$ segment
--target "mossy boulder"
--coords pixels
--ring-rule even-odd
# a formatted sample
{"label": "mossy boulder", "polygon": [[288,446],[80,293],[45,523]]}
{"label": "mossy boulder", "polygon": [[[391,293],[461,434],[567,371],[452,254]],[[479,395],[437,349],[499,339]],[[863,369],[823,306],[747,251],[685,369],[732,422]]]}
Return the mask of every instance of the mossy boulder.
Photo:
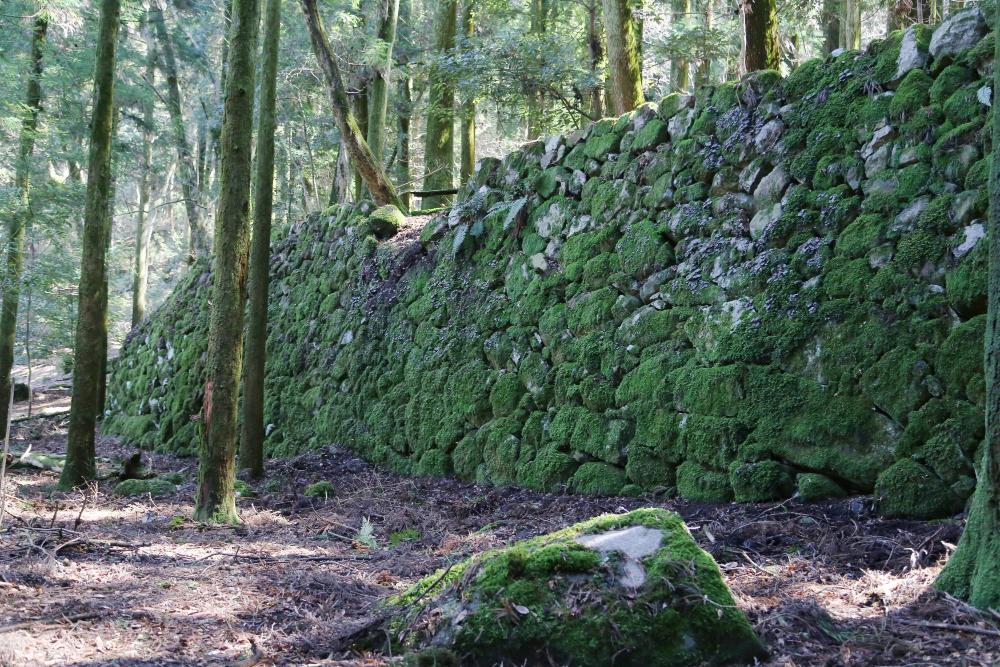
{"label": "mossy boulder", "polygon": [[902,459],[884,471],[878,478],[875,489],[875,499],[879,512],[888,517],[903,517],[919,519],[935,519],[947,517],[961,511],[964,503],[962,499],[928,468],[910,459]]}
{"label": "mossy boulder", "polygon": [[464,664],[571,664],[583,667],[611,665],[662,667],[748,663],[765,656],[765,649],[735,602],[713,558],[697,546],[678,515],[662,509],[641,509],[626,514],[601,516],[550,534],[482,554],[427,577],[405,593],[390,600],[385,610],[392,616],[386,627],[395,647],[415,656],[428,649],[447,649]]}
{"label": "mossy boulder", "polygon": [[176,489],[176,485],[170,480],[158,477],[147,479],[131,479],[125,480],[116,485],[114,489],[114,494],[122,496],[150,496],[154,498],[162,497],[172,494]]}

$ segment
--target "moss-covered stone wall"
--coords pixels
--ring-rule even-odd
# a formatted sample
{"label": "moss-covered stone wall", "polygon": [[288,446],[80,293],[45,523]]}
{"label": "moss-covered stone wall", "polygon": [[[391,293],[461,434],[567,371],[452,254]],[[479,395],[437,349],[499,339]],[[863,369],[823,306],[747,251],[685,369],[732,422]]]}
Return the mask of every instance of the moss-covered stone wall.
{"label": "moss-covered stone wall", "polygon": [[[373,461],[413,474],[454,476],[498,484],[610,494],[672,489],[688,499],[755,501],[873,491],[886,514],[934,517],[960,510],[975,484],[972,463],[982,438],[982,341],[986,300],[986,188],[990,139],[987,119],[993,38],[980,19],[963,51],[931,44],[931,31],[919,27],[857,52],[803,64],[784,80],[768,71],[688,97],[676,95],[567,135],[529,144],[501,161],[484,159],[454,209],[394,236],[360,212],[335,208],[294,225],[274,245],[267,389],[268,448],[272,455],[289,455],[313,446],[340,442]],[[166,305],[132,334],[112,372],[106,429],[145,445],[191,453],[197,447],[209,276],[196,267]]]}

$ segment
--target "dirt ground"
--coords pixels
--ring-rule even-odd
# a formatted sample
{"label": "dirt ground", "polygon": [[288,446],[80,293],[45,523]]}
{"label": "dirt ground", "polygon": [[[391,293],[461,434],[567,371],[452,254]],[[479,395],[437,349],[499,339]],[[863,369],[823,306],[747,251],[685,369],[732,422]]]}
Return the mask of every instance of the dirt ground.
{"label": "dirt ground", "polygon": [[[270,462],[269,478],[253,487],[258,495],[238,500],[244,527],[212,528],[191,522],[195,461],[157,454],[146,455],[149,466],[157,472],[180,471],[187,481],[168,498],[122,498],[111,494],[114,479],[72,494],[55,492],[55,472],[30,469],[8,471],[7,516],[0,531],[0,665],[343,665],[362,666],[391,664],[390,656],[355,652],[343,640],[374,617],[380,600],[440,567],[479,551],[552,530],[594,515],[652,505],[678,510],[701,545],[716,557],[739,602],[772,652],[770,666],[1000,665],[1000,616],[982,614],[929,588],[960,534],[961,523],[884,520],[873,514],[868,497],[823,504],[704,505],[664,499],[591,498],[484,487],[447,480],[405,478],[373,467],[343,450],[332,447],[293,459]],[[65,443],[65,416],[50,416],[16,423],[12,450],[61,453]],[[101,438],[98,450],[109,472],[133,452],[111,438]],[[305,497],[305,485],[330,480],[335,491],[327,498]],[[366,519],[374,526],[375,549],[358,542],[357,533]]]}

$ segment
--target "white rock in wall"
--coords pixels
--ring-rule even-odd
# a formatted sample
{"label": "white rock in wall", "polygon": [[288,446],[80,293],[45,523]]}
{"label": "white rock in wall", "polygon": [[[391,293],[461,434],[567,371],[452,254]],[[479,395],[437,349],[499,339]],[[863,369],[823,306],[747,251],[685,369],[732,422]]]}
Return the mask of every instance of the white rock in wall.
{"label": "white rock in wall", "polygon": [[926,65],[928,57],[927,51],[919,44],[916,33],[916,26],[911,26],[904,34],[902,39],[899,56],[897,60],[897,69],[893,77],[892,81],[900,81],[906,74],[912,70],[924,67]]}
{"label": "white rock in wall", "polygon": [[947,19],[935,30],[930,43],[930,53],[935,59],[947,55],[955,55],[975,45],[985,35],[987,27],[984,15],[978,7],[975,7],[956,13]]}

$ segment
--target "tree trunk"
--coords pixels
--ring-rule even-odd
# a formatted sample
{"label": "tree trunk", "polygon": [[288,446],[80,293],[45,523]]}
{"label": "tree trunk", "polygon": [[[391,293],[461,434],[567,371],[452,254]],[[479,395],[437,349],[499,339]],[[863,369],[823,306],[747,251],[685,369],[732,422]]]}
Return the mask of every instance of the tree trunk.
{"label": "tree trunk", "polygon": [[203,406],[204,436],[199,453],[199,477],[194,519],[201,521],[232,524],[239,521],[236,511],[234,494],[238,411],[245,309],[248,252],[255,66],[259,16],[259,0],[234,0],[229,55],[226,70],[224,118],[221,137],[221,166],[219,198],[215,223],[212,299],[208,346],[208,373]]}
{"label": "tree trunk", "polygon": [[[672,58],[671,63],[671,86],[674,91],[687,92],[690,88],[689,61],[685,58]],[[691,0],[672,0],[672,32],[676,35],[679,27],[686,23],[692,11]]]}
{"label": "tree trunk", "polygon": [[[428,191],[454,188],[454,87],[437,66],[431,68],[429,75],[430,93],[425,134],[425,173],[422,187]],[[457,0],[439,0],[435,23],[434,50],[439,55],[444,55],[455,47],[457,15]],[[433,208],[447,204],[451,199],[446,196],[431,196],[422,198],[422,208]]]}
{"label": "tree trunk", "polygon": [[153,0],[150,13],[159,39],[162,58],[159,59],[167,86],[167,97],[166,101],[171,121],[174,142],[178,157],[181,186],[189,228],[189,253],[188,262],[192,263],[195,259],[206,255],[208,251],[208,238],[198,207],[200,198],[197,189],[197,175],[186,131],[176,60],[171,37],[167,29],[161,0]]}
{"label": "tree trunk", "polygon": [[78,486],[96,477],[95,448],[96,423],[100,402],[101,374],[104,369],[107,321],[105,292],[107,239],[110,233],[109,205],[112,188],[111,163],[115,112],[114,97],[117,40],[120,18],[120,0],[101,0],[94,82],[94,101],[90,132],[89,158],[74,357],[73,380],[66,459],[59,485],[65,489]]}
{"label": "tree trunk", "polygon": [[[398,62],[400,76],[397,85],[396,116],[397,120],[397,155],[393,170],[398,184],[407,191],[411,189],[410,148],[410,128],[412,112],[411,80],[408,66],[410,54],[412,50],[411,16],[412,0],[401,0],[399,5],[400,43]],[[411,196],[408,191],[399,195],[408,210],[412,205]]]}
{"label": "tree trunk", "polygon": [[861,24],[862,14],[861,0],[843,0],[844,4],[844,18],[842,22],[843,44],[843,48],[850,50],[860,50],[861,46],[861,32],[862,28]]}
{"label": "tree trunk", "polygon": [[610,78],[610,96],[611,110],[616,116],[631,111],[644,102],[640,52],[641,48],[639,26],[633,12],[633,0],[603,0],[604,15]]}
{"label": "tree trunk", "polygon": [[[528,90],[527,95],[528,110],[527,127],[527,140],[537,139],[543,132],[544,115],[543,110],[543,100],[541,94],[538,90]],[[539,40],[545,33],[547,28],[546,23],[546,0],[531,0],[530,17],[530,32]]]}
{"label": "tree trunk", "polygon": [[593,118],[602,118],[604,114],[603,96],[604,92],[603,72],[604,64],[603,27],[600,14],[600,0],[589,0],[586,6],[587,44],[590,70],[594,83],[590,93],[590,113]]}
{"label": "tree trunk", "polygon": [[[109,343],[108,338],[109,275],[105,264],[105,269],[99,309],[103,314],[104,319],[99,354],[101,361],[101,367],[99,375],[98,404],[97,414],[99,419],[104,412],[106,407],[107,377],[107,367]],[[108,190],[104,237],[105,247],[104,251],[105,263],[111,254],[114,215],[117,190],[117,176],[112,169]],[[114,150],[114,143],[117,137],[118,126],[120,118],[120,108],[116,106],[113,116],[111,141],[112,145],[112,157]]]}
{"label": "tree trunk", "polygon": [[385,128],[388,105],[388,93],[399,8],[399,0],[378,0],[378,14],[379,20],[377,36],[380,44],[380,62],[373,67],[373,75],[370,91],[368,117],[367,139],[375,159],[381,163],[384,159]]}
{"label": "tree trunk", "polygon": [[751,0],[744,15],[745,26],[744,31],[746,43],[744,64],[746,72],[750,72],[768,69],[778,70],[781,62],[781,52],[778,29],[776,0]]}
{"label": "tree trunk", "polygon": [[300,0],[315,55],[324,74],[331,99],[331,103],[337,125],[354,167],[362,176],[377,205],[393,204],[405,211],[393,185],[389,181],[381,165],[375,159],[351,111],[340,70],[330,51],[329,44],[318,11],[315,0]]}
{"label": "tree trunk", "polygon": [[938,0],[890,0],[888,11],[888,32],[904,29],[915,23],[935,23],[940,19],[939,15]]}
{"label": "tree trunk", "polygon": [[[470,91],[462,104],[461,111],[461,124],[460,169],[459,176],[460,184],[464,184],[470,180],[474,172],[476,148],[476,106],[474,94]],[[463,35],[467,41],[473,37],[475,28],[473,10],[474,0],[463,0],[462,25]]]}
{"label": "tree trunk", "polygon": [[[152,151],[154,116],[152,98],[143,103],[143,139],[142,170],[140,175],[135,240],[135,251],[133,273],[131,323],[133,328],[145,318],[147,303],[148,271],[148,249],[152,229],[150,217],[150,184],[152,168]],[[147,13],[147,24],[144,29],[147,52],[145,76],[150,87],[155,86],[155,68],[156,58],[155,43],[150,33],[149,18]]]}
{"label": "tree trunk", "polygon": [[39,113],[41,108],[41,77],[43,70],[42,50],[46,38],[48,22],[41,14],[35,21],[32,33],[30,71],[28,78],[24,116],[22,122],[17,164],[15,174],[15,184],[18,194],[17,208],[9,219],[5,266],[2,283],[3,287],[2,309],[0,313],[0,440],[5,436],[8,417],[9,396],[12,391],[11,374],[14,358],[17,318],[23,267],[23,257],[26,231],[31,214],[30,199],[31,158],[33,153]]}
{"label": "tree trunk", "polygon": [[840,47],[841,23],[841,15],[844,0],[823,0],[823,7],[821,19],[824,37],[824,51],[828,54]]}
{"label": "tree trunk", "polygon": [[712,67],[713,61],[709,54],[710,50],[710,34],[714,26],[714,9],[713,4],[714,0],[701,0],[701,10],[703,25],[702,51],[701,58],[696,71],[695,82],[696,86],[704,86],[709,85],[712,81]]}
{"label": "tree trunk", "polygon": [[260,478],[264,472],[264,386],[265,374],[271,229],[272,221],[274,167],[276,121],[276,83],[280,22],[281,0],[267,0],[262,51],[260,106],[258,118],[256,168],[254,192],[254,221],[250,263],[249,288],[249,315],[245,353],[245,370],[243,392],[243,417],[240,447],[240,467],[249,470],[253,478]]}
{"label": "tree trunk", "polygon": [[[977,482],[966,526],[957,548],[937,580],[937,587],[982,609],[1000,609],[1000,141],[994,141],[992,166],[990,178],[990,202],[988,238],[989,242],[989,297],[985,346],[986,400],[986,440]],[[992,111],[993,135],[1000,138],[1000,105],[994,104]],[[1000,68],[995,68],[993,90],[1000,90]],[[1000,59],[1000,41],[994,56]],[[1000,29],[1000,14],[995,28]]]}

